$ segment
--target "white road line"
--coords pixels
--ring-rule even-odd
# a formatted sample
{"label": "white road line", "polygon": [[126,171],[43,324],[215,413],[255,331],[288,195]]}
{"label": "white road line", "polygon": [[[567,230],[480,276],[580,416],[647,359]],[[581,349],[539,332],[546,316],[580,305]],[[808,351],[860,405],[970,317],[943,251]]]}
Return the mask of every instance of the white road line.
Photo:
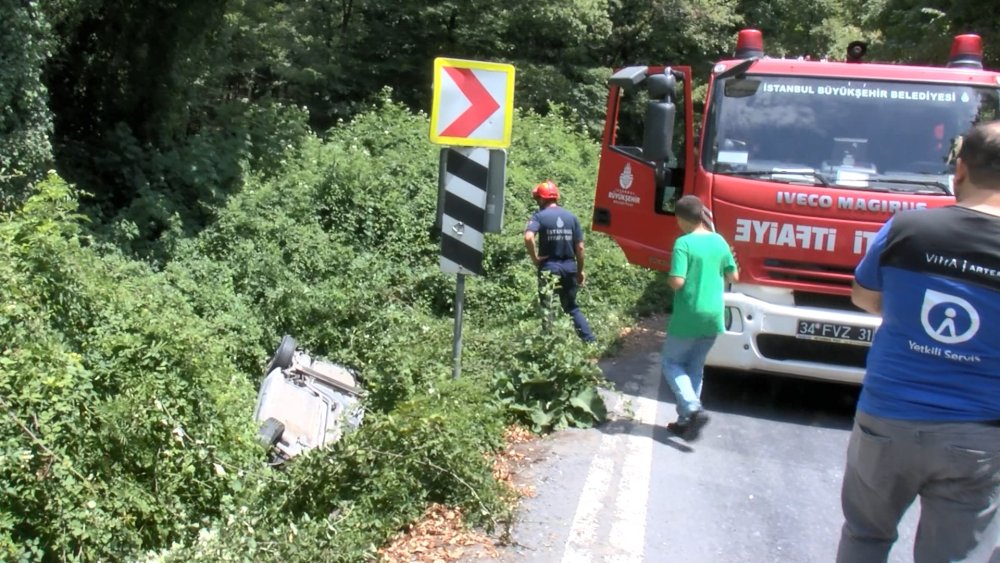
{"label": "white road line", "polygon": [[[570,530],[562,559],[562,563],[587,563],[596,559],[606,563],[639,563],[643,562],[653,444],[652,433],[658,402],[645,396],[658,396],[660,377],[655,377],[653,382],[643,382],[647,392],[638,396],[624,395],[622,399],[631,401],[635,409],[635,421],[639,426],[621,434],[603,434],[596,454],[591,462]],[[614,505],[609,537],[601,542],[599,536],[599,514]]]}
{"label": "white road line", "polygon": [[623,563],[641,563],[644,559],[644,552],[650,478],[652,459],[652,430],[654,422],[657,402],[641,397],[634,400],[638,403],[636,417],[641,425],[631,433],[618,436],[626,441],[626,453],[620,471],[619,489],[615,505],[615,515],[611,528],[609,543],[619,553],[611,560]]}
{"label": "white road line", "polygon": [[614,449],[614,435],[603,434],[598,451],[591,463],[584,486],[570,530],[563,556],[562,563],[585,563],[590,561],[597,544],[598,518],[603,508],[603,501],[611,486],[614,461],[611,455]]}

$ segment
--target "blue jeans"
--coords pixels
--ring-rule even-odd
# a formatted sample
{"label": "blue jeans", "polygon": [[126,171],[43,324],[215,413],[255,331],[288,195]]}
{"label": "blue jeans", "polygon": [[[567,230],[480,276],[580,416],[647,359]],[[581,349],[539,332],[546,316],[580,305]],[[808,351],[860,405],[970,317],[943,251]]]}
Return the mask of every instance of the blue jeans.
{"label": "blue jeans", "polygon": [[554,290],[560,300],[561,307],[572,319],[576,333],[584,342],[594,342],[596,339],[586,318],[577,304],[576,297],[579,287],[576,280],[576,273],[556,273],[540,269],[538,279],[540,303],[544,311],[544,325],[548,331],[552,321],[548,316],[551,305],[550,300],[550,294],[547,289],[547,278],[556,280]]}
{"label": "blue jeans", "polygon": [[675,397],[679,423],[686,422],[694,412],[702,409],[700,398],[703,381],[704,365],[708,354],[718,335],[713,335],[709,337],[693,338],[667,337],[662,347],[661,356],[662,373]]}

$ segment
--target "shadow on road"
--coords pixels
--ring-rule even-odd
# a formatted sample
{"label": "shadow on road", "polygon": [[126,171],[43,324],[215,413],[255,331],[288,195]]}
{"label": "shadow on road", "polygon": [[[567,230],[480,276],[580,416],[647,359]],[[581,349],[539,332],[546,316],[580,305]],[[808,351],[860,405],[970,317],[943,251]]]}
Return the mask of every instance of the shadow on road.
{"label": "shadow on road", "polygon": [[[701,401],[707,410],[789,423],[840,429],[850,429],[860,389],[859,386],[717,369],[710,369],[706,372]],[[605,376],[617,391],[635,396],[643,396],[663,403],[674,404],[674,398],[665,382],[660,381],[658,394],[652,397],[655,387],[646,381],[650,377],[659,377],[659,353],[646,352],[621,358],[613,358],[601,363]]]}
{"label": "shadow on road", "polygon": [[[706,374],[702,397],[703,404],[709,410],[792,423],[850,430],[860,390],[858,386],[812,380],[721,370],[709,370]],[[661,386],[660,400],[674,401],[672,395],[665,384]]]}
{"label": "shadow on road", "polygon": [[636,434],[638,429],[651,426],[651,432],[653,440],[676,450],[686,453],[694,452],[694,448],[690,446],[682,439],[675,435],[664,426],[654,426],[632,420],[623,420],[612,420],[600,426],[599,429],[606,434]]}
{"label": "shadow on road", "polygon": [[[702,396],[703,405],[710,414],[743,416],[759,420],[850,431],[860,387],[812,380],[753,374],[723,370],[709,370],[706,374],[706,381]],[[628,415],[628,408],[624,408],[625,417],[612,419],[597,428],[608,434],[647,434],[656,442],[683,453],[691,453],[697,450],[697,441],[690,444],[667,429],[666,423],[675,420],[673,395],[665,383],[660,383],[657,400],[661,405],[657,425],[637,421]],[[613,373],[609,373],[609,379],[620,392],[635,395],[636,385],[634,372],[616,382]]]}

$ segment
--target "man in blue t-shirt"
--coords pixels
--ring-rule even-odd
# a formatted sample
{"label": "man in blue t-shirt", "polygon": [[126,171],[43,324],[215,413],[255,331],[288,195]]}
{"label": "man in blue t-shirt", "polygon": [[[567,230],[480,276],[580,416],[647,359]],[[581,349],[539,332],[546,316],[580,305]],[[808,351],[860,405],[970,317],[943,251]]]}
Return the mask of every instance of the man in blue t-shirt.
{"label": "man in blue t-shirt", "polygon": [[584,283],[584,245],[582,231],[579,221],[574,214],[558,205],[559,193],[558,188],[552,180],[546,180],[533,188],[532,195],[539,207],[525,227],[524,240],[529,256],[539,273],[539,292],[546,319],[549,311],[547,283],[551,280],[555,282],[555,291],[559,295],[562,309],[571,316],[578,336],[587,343],[596,340],[587,321],[576,301],[578,287]]}
{"label": "man in blue t-shirt", "polygon": [[1000,500],[1000,121],[974,127],[963,137],[954,177],[957,206],[898,213],[883,226],[856,270],[851,300],[860,308],[883,317],[868,356],[865,379],[850,440],[842,489],[843,525],[837,560],[842,563],[885,562],[897,535],[897,525],[903,513],[918,495],[922,502],[914,550],[915,561],[984,562],[1000,560],[1000,518],[997,511]]}

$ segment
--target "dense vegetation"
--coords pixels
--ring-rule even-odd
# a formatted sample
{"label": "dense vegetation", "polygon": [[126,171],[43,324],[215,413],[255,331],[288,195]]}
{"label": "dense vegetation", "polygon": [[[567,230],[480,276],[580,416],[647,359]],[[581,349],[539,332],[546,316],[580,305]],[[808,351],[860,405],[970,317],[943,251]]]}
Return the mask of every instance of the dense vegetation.
{"label": "dense vegetation", "polygon": [[[580,344],[563,316],[551,333],[541,333],[532,270],[525,257],[519,231],[531,210],[526,188],[546,176],[561,184],[565,205],[586,220],[592,199],[604,81],[613,65],[635,62],[690,62],[703,76],[711,61],[729,51],[735,31],[745,24],[763,29],[768,51],[780,55],[839,56],[850,39],[868,39],[875,59],[941,61],[955,32],[978,31],[986,41],[988,65],[1000,61],[1000,8],[956,0],[856,2],[852,0],[566,0],[545,2],[330,0],[281,3],[264,0],[21,0],[0,2],[0,363],[0,560],[362,560],[432,501],[462,506],[477,524],[504,525],[507,492],[493,481],[485,454],[499,447],[502,426],[515,420],[540,431],[602,420],[596,350]],[[454,278],[438,271],[434,217],[439,149],[427,142],[431,60],[441,55],[514,63],[518,72],[504,232],[487,237],[486,275],[468,280],[461,380],[450,378]],[[369,393],[365,425],[328,451],[312,452],[281,472],[265,467],[251,415],[262,368],[283,333],[288,333],[313,352],[358,370]],[[589,284],[580,298],[602,342],[612,345],[617,330],[635,316],[665,305],[663,285],[652,273],[630,267],[608,238],[588,237]]]}

